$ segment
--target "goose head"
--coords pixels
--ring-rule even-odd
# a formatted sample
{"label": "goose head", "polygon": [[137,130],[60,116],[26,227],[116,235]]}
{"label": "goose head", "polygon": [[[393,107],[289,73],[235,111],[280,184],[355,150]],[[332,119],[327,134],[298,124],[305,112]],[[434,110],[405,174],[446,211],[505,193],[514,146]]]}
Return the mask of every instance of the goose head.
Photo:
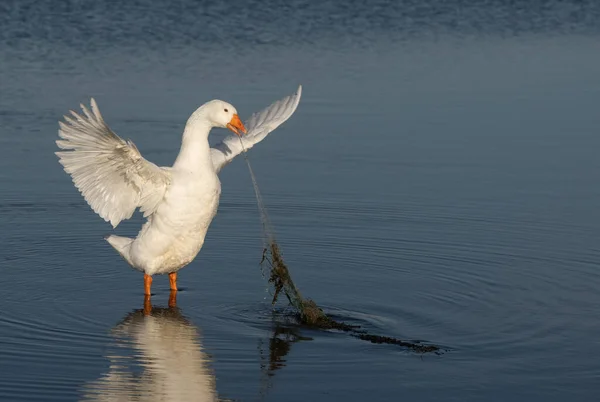
{"label": "goose head", "polygon": [[239,136],[247,132],[239,116],[235,107],[229,103],[219,100],[213,100],[202,106],[204,116],[206,117],[213,127],[227,128]]}

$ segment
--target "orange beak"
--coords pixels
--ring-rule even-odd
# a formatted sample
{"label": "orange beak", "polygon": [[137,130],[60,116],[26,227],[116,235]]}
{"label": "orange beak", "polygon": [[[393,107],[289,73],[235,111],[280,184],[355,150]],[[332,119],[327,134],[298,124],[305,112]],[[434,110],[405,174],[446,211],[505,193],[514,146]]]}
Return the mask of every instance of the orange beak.
{"label": "orange beak", "polygon": [[236,135],[241,136],[240,130],[244,135],[247,131],[242,122],[237,114],[234,114],[231,120],[227,125],[227,128],[236,134]]}

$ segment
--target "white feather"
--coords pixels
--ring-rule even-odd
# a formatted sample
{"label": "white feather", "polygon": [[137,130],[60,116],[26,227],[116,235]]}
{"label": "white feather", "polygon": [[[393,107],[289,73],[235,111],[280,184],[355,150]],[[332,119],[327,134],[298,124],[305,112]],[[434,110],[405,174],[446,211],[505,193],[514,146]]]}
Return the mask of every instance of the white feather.
{"label": "white feather", "polygon": [[125,141],[113,132],[104,121],[95,100],[91,99],[92,112],[82,105],[83,116],[72,111],[73,117],[65,116],[65,123],[60,122],[59,137],[62,139],[55,142],[62,151],[56,153],[66,172],[70,174],[75,185],[95,212],[115,227],[123,220],[131,217],[138,206],[146,217],[151,215],[161,201],[170,182],[170,174],[168,168],[161,168],[143,158],[136,146],[130,141]]}
{"label": "white feather", "polygon": [[[299,103],[303,89],[300,85],[295,93],[275,102],[268,107],[259,112],[253,114],[245,123],[247,133],[241,137],[245,149],[248,150],[261,141],[271,132],[290,118],[295,111]],[[218,172],[234,158],[243,151],[238,135],[232,134],[211,149],[211,155],[215,171]]]}

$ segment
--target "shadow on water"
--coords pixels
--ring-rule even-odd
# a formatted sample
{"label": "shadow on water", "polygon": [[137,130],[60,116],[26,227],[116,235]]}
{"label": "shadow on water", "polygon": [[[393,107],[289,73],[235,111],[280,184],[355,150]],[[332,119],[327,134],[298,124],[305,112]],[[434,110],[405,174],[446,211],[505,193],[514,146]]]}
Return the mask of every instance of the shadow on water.
{"label": "shadow on water", "polygon": [[200,329],[190,322],[176,305],[176,295],[172,294],[169,301],[169,307],[155,307],[151,305],[149,298],[145,299],[143,308],[134,310],[126,315],[112,330],[113,342],[106,357],[109,361],[109,369],[99,379],[85,385],[82,391],[82,401],[205,401],[222,401],[227,400],[218,397],[214,372],[210,367],[210,359],[203,347]]}

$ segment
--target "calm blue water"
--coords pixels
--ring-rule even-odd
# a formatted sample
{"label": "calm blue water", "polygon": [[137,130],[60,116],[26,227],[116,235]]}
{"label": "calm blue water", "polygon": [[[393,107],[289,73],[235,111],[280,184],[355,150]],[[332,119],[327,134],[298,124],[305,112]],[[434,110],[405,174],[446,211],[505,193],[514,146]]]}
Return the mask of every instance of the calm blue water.
{"label": "calm blue water", "polygon": [[[326,1],[317,5],[307,1],[162,2],[36,1],[6,0],[0,4],[0,401],[198,401],[214,399],[248,401],[363,400],[386,401],[594,401],[600,392],[600,243],[600,3],[592,1]],[[442,356],[421,356],[393,346],[370,344],[336,332],[320,332],[292,325],[271,311],[269,292],[258,265],[262,251],[260,224],[247,168],[240,158],[222,171],[222,203],[199,257],[181,272],[177,309],[168,309],[168,280],[155,278],[152,315],[143,316],[142,279],[102,239],[112,229],[90,210],[54,157],[59,118],[95,96],[108,123],[120,136],[132,139],[148,160],[170,166],[179,150],[182,129],[189,114],[205,101],[218,97],[234,104],[243,118],[294,91],[298,84],[304,85],[304,95],[296,114],[249,154],[287,262],[300,290],[332,313],[376,333],[407,339],[422,339],[451,349]],[[138,215],[115,230],[120,235],[135,235],[142,221]],[[213,142],[227,134],[215,129]]]}

